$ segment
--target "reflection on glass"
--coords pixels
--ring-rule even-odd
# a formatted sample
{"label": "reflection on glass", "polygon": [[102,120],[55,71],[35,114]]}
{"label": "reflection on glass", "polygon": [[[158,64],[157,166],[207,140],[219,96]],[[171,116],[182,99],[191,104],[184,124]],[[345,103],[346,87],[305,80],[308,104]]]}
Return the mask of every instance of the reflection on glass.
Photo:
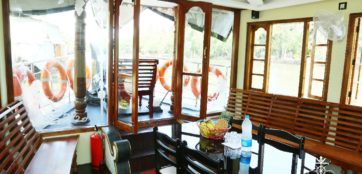
{"label": "reflection on glass", "polygon": [[262,89],[263,87],[263,78],[264,80],[263,76],[253,75],[252,76],[252,83],[251,87],[255,89]]}
{"label": "reflection on glass", "polygon": [[[211,37],[210,48],[210,52],[208,80],[208,86],[207,113],[211,113],[224,111],[226,106],[229,93],[229,85],[230,85],[231,59],[233,35],[231,28],[233,27],[234,15],[232,11],[229,11],[217,9],[212,9],[212,17],[212,30],[213,36]],[[219,37],[215,37],[216,34]]]}
{"label": "reflection on glass", "polygon": [[297,23],[275,24],[272,27],[271,55],[270,68],[269,79],[268,92],[276,94],[286,95],[293,96],[298,96],[299,83],[300,73],[301,55],[303,39],[304,22],[299,22]]}
{"label": "reflection on glass", "polygon": [[119,120],[126,122],[131,123],[132,107],[132,94],[133,78],[132,80],[133,73],[132,68],[133,70],[133,33],[134,27],[133,12],[133,8],[134,8],[133,4],[124,2],[120,5],[119,28],[119,58],[118,56],[119,61],[118,82],[118,108]]}
{"label": "reflection on glass", "polygon": [[[75,29],[77,25],[74,9],[68,8],[70,6],[75,6],[74,1],[51,1],[44,3],[41,1],[10,1],[10,29],[12,66],[15,80],[21,91],[16,91],[16,98],[23,100],[33,124],[37,130],[65,129],[70,128],[70,123],[73,119],[74,111],[74,102],[75,98],[74,93],[74,72],[81,68],[74,67],[75,51],[75,38],[76,34]],[[94,112],[88,112],[88,117],[100,124],[107,124],[107,122],[101,120],[107,120],[106,114],[100,109],[105,97],[106,71],[108,52],[108,18],[109,14],[108,9],[108,1],[102,1],[94,0],[86,3],[84,10],[87,16],[84,18],[85,28],[85,49],[86,87],[89,94],[88,99],[94,106],[87,105]],[[47,89],[43,88],[44,82],[49,83],[50,90],[57,97],[53,97],[46,93]],[[47,66],[53,63],[57,66]]]}
{"label": "reflection on glass", "polygon": [[266,44],[266,30],[264,28],[260,28],[256,30],[255,33],[255,44]]}

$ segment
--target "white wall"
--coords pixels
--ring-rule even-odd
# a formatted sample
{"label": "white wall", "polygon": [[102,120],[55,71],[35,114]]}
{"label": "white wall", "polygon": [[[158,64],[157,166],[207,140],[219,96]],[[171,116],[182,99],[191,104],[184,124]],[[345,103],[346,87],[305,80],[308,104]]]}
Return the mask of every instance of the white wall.
{"label": "white wall", "polygon": [[3,15],[2,6],[2,0],[0,3],[0,40],[3,41],[3,42],[0,42],[0,89],[1,99],[0,97],[1,102],[5,107],[7,99],[6,86],[6,80],[5,61],[4,46],[4,42],[3,27],[3,18],[2,13]]}
{"label": "white wall", "polygon": [[[247,23],[250,22],[276,20],[299,18],[309,17],[313,17],[318,11],[323,10],[338,12],[344,15],[345,19],[345,23],[346,27],[348,26],[349,14],[351,13],[362,12],[362,0],[348,0],[347,10],[338,11],[339,2],[344,2],[347,0],[326,0],[326,1],[304,5],[290,7],[264,11],[260,12],[260,18],[256,20],[251,19],[251,11],[247,10],[243,10],[241,13],[240,36],[239,56],[238,67],[238,71],[237,88],[243,88],[244,79],[245,61],[245,56],[247,27]],[[327,101],[334,102],[339,102],[341,93],[342,82],[344,67],[345,56],[346,46],[346,38],[343,40],[338,42],[334,42],[333,45],[331,63],[328,94]]]}

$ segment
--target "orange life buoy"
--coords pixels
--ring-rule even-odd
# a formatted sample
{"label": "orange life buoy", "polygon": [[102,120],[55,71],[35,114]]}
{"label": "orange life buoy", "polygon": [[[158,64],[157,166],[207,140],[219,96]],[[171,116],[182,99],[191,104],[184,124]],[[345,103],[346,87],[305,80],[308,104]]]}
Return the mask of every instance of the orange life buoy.
{"label": "orange life buoy", "polygon": [[[41,78],[43,91],[46,96],[51,100],[54,102],[56,102],[62,99],[65,93],[67,86],[67,75],[65,70],[63,66],[59,63],[53,60],[52,60],[48,62],[47,62],[45,67],[41,72]],[[58,71],[60,75],[60,79],[59,77],[60,83],[60,89],[59,93],[55,95],[52,91],[51,89],[50,82],[50,69],[52,68],[56,68]]]}
{"label": "orange life buoy", "polygon": [[[169,59],[159,68],[158,73],[158,77],[162,86],[168,91],[171,91],[171,87],[166,81],[164,76],[166,71],[168,67],[172,66],[173,62],[173,60],[171,59]],[[187,86],[190,80],[190,77],[189,76],[185,76],[184,82],[184,86]],[[187,72],[188,72],[188,69],[185,65],[184,67],[184,71]]]}
{"label": "orange life buoy", "polygon": [[[23,81],[24,77],[23,71],[18,68],[14,67],[13,68],[13,74],[15,74],[18,78],[20,85],[22,81]],[[32,72],[28,69],[26,68],[27,81],[30,86],[33,82],[34,80],[35,82],[35,77],[33,73],[34,72]]]}
{"label": "orange life buoy", "polygon": [[14,96],[17,97],[21,96],[22,94],[22,90],[21,86],[20,81],[17,74],[13,74],[13,86]]}
{"label": "orange life buoy", "polygon": [[[200,94],[200,90],[198,86],[199,84],[199,80],[200,78],[196,76],[193,76],[191,80],[191,85],[192,93],[193,93],[195,97],[199,97],[201,93]],[[209,68],[209,72],[214,73],[218,78],[222,78],[225,79],[225,78],[221,70],[217,68],[210,65]],[[219,97],[219,92],[215,92],[211,94],[208,94],[208,101],[211,101],[217,99],[218,95]],[[201,70],[197,70],[200,72],[201,72]]]}
{"label": "orange life buoy", "polygon": [[[73,73],[74,63],[74,59],[70,59],[68,62],[68,66],[67,73],[70,84],[70,86],[73,90],[74,89],[73,86],[74,82]],[[90,69],[88,65],[86,65],[86,89],[88,89],[90,87],[91,83],[91,76]]]}

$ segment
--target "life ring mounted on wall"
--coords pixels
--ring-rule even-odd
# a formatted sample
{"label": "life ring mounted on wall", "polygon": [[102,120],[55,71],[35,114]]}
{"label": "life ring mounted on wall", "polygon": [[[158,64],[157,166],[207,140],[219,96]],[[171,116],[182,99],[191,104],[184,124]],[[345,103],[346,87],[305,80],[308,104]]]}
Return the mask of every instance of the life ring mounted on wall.
{"label": "life ring mounted on wall", "polygon": [[[56,102],[60,101],[63,97],[66,91],[67,87],[68,80],[67,78],[67,74],[64,68],[59,62],[52,60],[47,62],[44,68],[41,72],[41,78],[43,91],[44,93],[51,101]],[[60,91],[57,93],[59,94],[54,94],[51,88],[50,81],[50,69],[52,68],[56,68],[59,73],[60,87]]]}
{"label": "life ring mounted on wall", "polygon": [[[192,92],[196,98],[200,97],[201,93],[200,88],[199,90],[200,77],[197,76],[193,76],[191,80],[191,88]],[[225,79],[225,77],[220,69],[215,67],[211,65],[209,67],[209,72],[213,73],[219,78]],[[219,94],[218,90],[217,92],[209,93],[207,97],[208,101],[212,101],[217,99],[219,95]],[[199,72],[201,72],[200,68],[198,71]]]}

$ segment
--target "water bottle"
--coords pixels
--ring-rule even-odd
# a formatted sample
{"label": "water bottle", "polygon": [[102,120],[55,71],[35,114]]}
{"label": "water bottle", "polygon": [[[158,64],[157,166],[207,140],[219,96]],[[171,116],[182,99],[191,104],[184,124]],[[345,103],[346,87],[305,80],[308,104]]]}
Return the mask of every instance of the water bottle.
{"label": "water bottle", "polygon": [[249,174],[249,169],[251,158],[251,156],[246,156],[248,157],[241,155],[240,159],[239,170],[238,174]]}
{"label": "water bottle", "polygon": [[244,120],[242,124],[242,128],[241,143],[242,147],[241,148],[241,155],[245,157],[249,157],[251,156],[252,138],[252,124],[250,120],[250,116],[249,115],[245,115]]}

